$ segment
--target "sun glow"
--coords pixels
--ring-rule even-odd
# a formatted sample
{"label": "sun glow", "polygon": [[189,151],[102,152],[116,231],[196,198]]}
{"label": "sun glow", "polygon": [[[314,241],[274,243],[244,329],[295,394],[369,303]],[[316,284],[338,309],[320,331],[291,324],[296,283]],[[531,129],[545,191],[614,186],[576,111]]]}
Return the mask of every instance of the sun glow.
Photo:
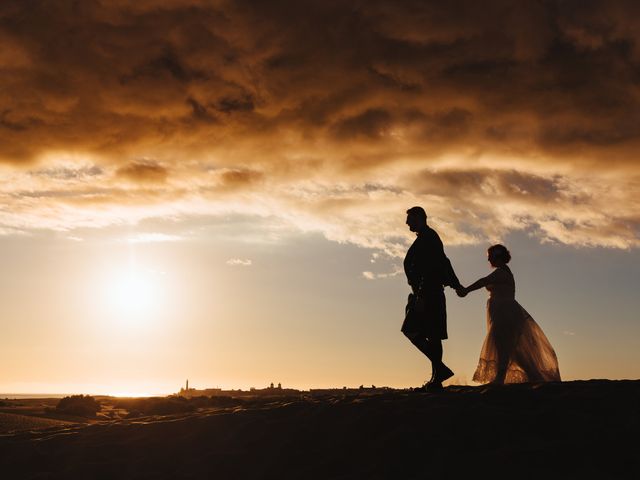
{"label": "sun glow", "polygon": [[123,312],[135,315],[139,315],[147,312],[152,304],[153,295],[152,294],[152,287],[149,280],[136,273],[130,273],[127,277],[123,278],[119,283],[114,286],[113,293],[113,298],[114,306]]}
{"label": "sun glow", "polygon": [[115,397],[126,398],[139,398],[159,396],[164,396],[168,394],[152,393],[147,392],[125,391],[118,391],[116,392],[109,393],[109,396]]}
{"label": "sun glow", "polygon": [[159,304],[161,297],[158,276],[151,272],[132,268],[125,272],[111,275],[107,289],[108,295],[107,302],[113,316],[123,324],[132,325],[139,325],[150,321],[159,310]]}

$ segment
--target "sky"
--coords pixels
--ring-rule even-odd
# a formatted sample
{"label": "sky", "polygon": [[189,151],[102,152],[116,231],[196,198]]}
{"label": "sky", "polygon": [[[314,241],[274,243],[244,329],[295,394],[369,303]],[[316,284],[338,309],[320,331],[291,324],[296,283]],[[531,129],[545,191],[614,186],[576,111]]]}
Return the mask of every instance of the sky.
{"label": "sky", "polygon": [[[640,378],[639,272],[640,259],[640,5],[632,1],[273,1],[269,2],[176,0],[30,2],[9,0],[0,4],[0,291],[0,393],[172,393],[188,378],[194,387],[249,388],[276,383],[299,388],[370,385],[403,387],[420,385],[430,374],[426,361],[400,333],[408,287],[400,266],[413,237],[404,223],[406,208],[423,205],[463,285],[489,273],[485,248],[500,241],[510,248],[519,301],[542,327],[556,350],[563,379]],[[485,333],[485,291],[460,299],[448,289],[449,339],[445,343],[445,360],[455,371],[454,383],[470,384]]]}

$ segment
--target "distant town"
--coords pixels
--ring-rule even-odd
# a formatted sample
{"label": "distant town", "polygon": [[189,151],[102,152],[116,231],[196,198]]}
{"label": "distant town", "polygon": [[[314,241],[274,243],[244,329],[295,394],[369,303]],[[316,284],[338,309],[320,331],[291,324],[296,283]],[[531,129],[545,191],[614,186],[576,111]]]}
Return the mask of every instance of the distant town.
{"label": "distant town", "polygon": [[317,389],[301,390],[283,387],[280,382],[276,384],[272,383],[268,386],[263,388],[256,388],[252,387],[248,390],[236,389],[226,390],[219,388],[213,388],[197,389],[189,386],[188,379],[185,384],[176,395],[181,397],[190,398],[205,396],[210,397],[221,396],[240,397],[244,396],[248,397],[257,396],[280,396],[306,394],[317,395],[334,395],[337,393],[349,394],[364,393],[381,393],[396,390],[389,387],[376,387],[375,385],[367,386],[362,385],[356,388],[350,387]]}

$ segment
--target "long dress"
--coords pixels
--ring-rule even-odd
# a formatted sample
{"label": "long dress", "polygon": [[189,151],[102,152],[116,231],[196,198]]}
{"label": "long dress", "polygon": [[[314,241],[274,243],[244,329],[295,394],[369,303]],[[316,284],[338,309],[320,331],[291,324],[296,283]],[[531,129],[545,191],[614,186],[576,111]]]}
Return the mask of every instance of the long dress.
{"label": "long dress", "polygon": [[478,365],[473,377],[474,381],[480,383],[498,382],[513,383],[560,381],[560,376],[557,357],[554,350],[542,330],[527,311],[515,300],[515,282],[511,270],[506,266],[497,268],[488,276],[483,279],[490,296],[487,302],[487,334],[483,344]]}

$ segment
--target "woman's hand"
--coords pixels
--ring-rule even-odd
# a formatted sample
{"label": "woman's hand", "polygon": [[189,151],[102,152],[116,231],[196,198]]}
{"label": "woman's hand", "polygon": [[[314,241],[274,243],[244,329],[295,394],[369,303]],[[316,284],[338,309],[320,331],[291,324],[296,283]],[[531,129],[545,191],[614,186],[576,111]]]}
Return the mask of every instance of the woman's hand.
{"label": "woman's hand", "polygon": [[466,296],[469,292],[468,289],[462,286],[461,286],[455,290],[458,296],[462,298]]}

